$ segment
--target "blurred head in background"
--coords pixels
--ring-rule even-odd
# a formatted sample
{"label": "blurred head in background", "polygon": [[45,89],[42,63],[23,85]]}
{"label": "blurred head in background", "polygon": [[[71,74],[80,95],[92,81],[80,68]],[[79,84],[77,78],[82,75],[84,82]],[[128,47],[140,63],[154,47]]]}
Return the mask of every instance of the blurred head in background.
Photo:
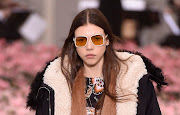
{"label": "blurred head in background", "polygon": [[8,18],[11,14],[11,10],[14,5],[15,5],[13,1],[11,0],[0,0],[0,20],[4,20]]}
{"label": "blurred head in background", "polygon": [[180,0],[174,0],[174,4],[179,7],[180,7]]}

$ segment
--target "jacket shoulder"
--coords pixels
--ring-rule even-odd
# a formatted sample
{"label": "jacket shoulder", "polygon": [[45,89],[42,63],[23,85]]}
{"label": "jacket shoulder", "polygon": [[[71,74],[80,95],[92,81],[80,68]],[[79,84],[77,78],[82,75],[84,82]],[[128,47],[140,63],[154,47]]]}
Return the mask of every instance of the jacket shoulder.
{"label": "jacket shoulder", "polygon": [[137,92],[138,91],[133,88],[136,87],[137,89],[139,81],[143,76],[147,74],[147,70],[145,65],[141,57],[138,55],[127,52],[116,52],[117,57],[121,60],[119,61],[120,65],[120,71],[117,78],[118,81],[117,82],[121,85],[120,87],[124,88],[122,89],[127,89],[127,88],[136,94]]}
{"label": "jacket shoulder", "polygon": [[46,63],[46,64],[45,68],[41,71],[37,72],[37,73],[30,87],[30,91],[27,97],[27,102],[26,106],[29,107],[31,107],[29,108],[35,110],[36,108],[37,103],[36,102],[36,98],[38,91],[41,86],[44,86],[44,82],[43,77],[44,79],[44,74],[51,62],[52,62],[59,57],[56,57],[56,58]]}
{"label": "jacket shoulder", "polygon": [[138,102],[137,111],[138,115],[149,114],[157,115],[161,115],[161,113],[158,102],[156,95],[156,93],[154,89],[154,87],[150,79],[149,79],[151,76],[151,74],[148,74],[144,76],[143,77],[139,82],[138,93]]}
{"label": "jacket shoulder", "polygon": [[131,58],[135,61],[138,61],[144,64],[146,71],[147,69],[147,74],[151,75],[150,76],[149,79],[151,79],[151,80],[156,82],[157,84],[157,89],[160,91],[163,85],[167,85],[167,83],[165,81],[165,76],[163,75],[163,71],[158,67],[148,58],[141,53],[136,51],[119,50],[118,50],[117,49],[117,54],[122,55],[120,54],[124,54],[123,53],[127,55],[126,57],[133,57]]}

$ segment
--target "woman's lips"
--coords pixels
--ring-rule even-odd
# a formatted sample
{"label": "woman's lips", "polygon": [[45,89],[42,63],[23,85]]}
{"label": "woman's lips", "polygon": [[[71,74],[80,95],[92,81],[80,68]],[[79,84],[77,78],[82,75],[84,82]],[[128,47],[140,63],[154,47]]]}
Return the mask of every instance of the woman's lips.
{"label": "woman's lips", "polygon": [[91,58],[93,58],[97,55],[92,54],[88,54],[84,57]]}

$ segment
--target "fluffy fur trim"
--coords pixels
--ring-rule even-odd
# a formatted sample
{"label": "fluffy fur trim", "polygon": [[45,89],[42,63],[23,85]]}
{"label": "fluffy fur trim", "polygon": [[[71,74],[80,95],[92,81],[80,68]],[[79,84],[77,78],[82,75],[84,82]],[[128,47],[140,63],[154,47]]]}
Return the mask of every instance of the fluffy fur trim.
{"label": "fluffy fur trim", "polygon": [[[128,60],[124,62],[126,63],[121,63],[121,70],[117,79],[116,90],[117,94],[121,96],[122,95],[135,94],[133,95],[129,95],[128,97],[131,101],[122,102],[120,103],[116,103],[117,115],[136,115],[137,113],[137,96],[139,84],[139,80],[146,74],[147,74],[147,71],[144,63],[141,57],[137,55],[126,53],[128,52],[117,52],[116,54],[119,58],[123,60]],[[126,96],[125,97],[126,99]]]}
{"label": "fluffy fur trim", "polygon": [[27,98],[27,105],[26,106],[31,108],[29,109],[35,110],[37,105],[36,98],[39,87],[41,86],[43,82],[43,77],[45,76],[43,76],[46,70],[46,69],[50,64],[50,62],[53,62],[52,61],[48,62],[44,70],[40,72],[37,73],[35,78],[32,84],[31,83],[30,92]]}
{"label": "fluffy fur trim", "polygon": [[60,68],[60,58],[59,58],[57,59],[56,59],[52,62],[50,64],[47,68],[44,74],[44,83],[48,85],[49,86],[54,89],[55,94],[54,98],[55,102],[54,101],[55,107],[55,112],[54,110],[55,115],[70,115],[71,109],[71,95],[66,78],[64,76]]}
{"label": "fluffy fur trim", "polygon": [[[54,101],[55,99],[54,106],[55,110],[54,111],[55,115],[70,115],[71,113],[71,93],[69,89],[67,81],[63,74],[61,70],[60,63],[60,58],[56,58],[54,61],[50,62],[44,71],[39,75],[37,75],[41,77],[37,77],[35,81],[37,81],[32,84],[32,90],[30,94],[31,95],[30,97],[35,97],[35,93],[36,94],[40,84],[43,82],[54,90]],[[133,54],[126,52],[116,52],[117,55],[120,59],[125,60],[124,63],[121,63],[121,70],[118,76],[117,80],[116,91],[118,95],[126,94],[131,93],[135,94],[137,96],[139,84],[139,81],[147,72],[145,65],[142,58],[138,55]],[[116,103],[116,114],[119,115],[135,115],[137,112],[137,99],[132,96],[130,97],[133,100],[131,101],[120,103]],[[35,102],[31,103],[31,98],[30,98],[29,102],[29,106],[36,108],[35,107]]]}
{"label": "fluffy fur trim", "polygon": [[155,66],[151,60],[147,58],[139,52],[134,52],[133,50],[133,52],[125,50],[118,50],[118,52],[127,52],[131,54],[139,55],[143,60],[143,61],[145,64],[147,70],[149,74],[151,74],[150,78],[151,80],[156,82],[157,84],[157,88],[160,92],[161,90],[164,85],[168,85],[168,83],[167,83],[162,71],[160,68]]}
{"label": "fluffy fur trim", "polygon": [[[61,71],[60,66],[60,58],[59,58],[50,63],[50,64],[47,68],[47,69],[44,75],[44,83],[48,85],[54,89],[55,95],[55,115],[61,115],[61,114],[65,115],[69,115],[71,112],[71,94],[69,90],[67,82]],[[134,94],[137,95],[138,89],[137,89],[139,85],[139,81],[142,77],[143,75],[147,74],[147,72],[145,68],[145,65],[141,57],[137,55],[126,53],[128,52],[117,52],[117,56],[121,59],[125,60],[128,59],[128,60],[121,64],[121,72],[118,77],[117,80],[117,85],[116,89],[118,94],[121,95],[123,89],[124,90],[125,90]],[[137,100],[136,100],[128,102],[121,103],[117,103],[116,105],[116,109],[117,115],[135,115],[137,111]],[[122,89],[119,89],[120,86]],[[63,95],[62,93],[63,91]]]}

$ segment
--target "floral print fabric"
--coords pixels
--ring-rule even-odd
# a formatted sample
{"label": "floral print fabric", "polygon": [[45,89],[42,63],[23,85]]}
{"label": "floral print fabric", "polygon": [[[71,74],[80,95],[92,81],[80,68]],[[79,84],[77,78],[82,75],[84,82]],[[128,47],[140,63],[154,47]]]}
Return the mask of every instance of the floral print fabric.
{"label": "floral print fabric", "polygon": [[[96,104],[102,95],[102,94],[104,90],[104,82],[103,78],[99,77],[95,78],[86,78],[86,89],[85,93],[86,103],[87,101],[86,105],[87,115],[94,115],[95,111],[95,108]],[[97,115],[101,114],[97,111],[96,115]]]}

